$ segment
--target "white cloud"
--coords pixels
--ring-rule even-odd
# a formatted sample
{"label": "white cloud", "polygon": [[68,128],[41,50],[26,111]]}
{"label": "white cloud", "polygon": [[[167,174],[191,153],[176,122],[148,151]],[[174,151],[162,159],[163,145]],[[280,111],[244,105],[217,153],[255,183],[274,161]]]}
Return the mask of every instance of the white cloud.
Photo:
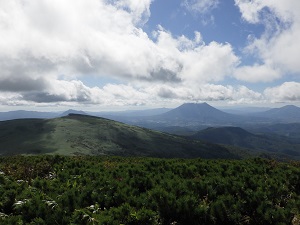
{"label": "white cloud", "polygon": [[138,25],[142,25],[147,21],[150,16],[150,5],[153,0],[142,0],[138,1],[134,0],[121,0],[117,1],[110,1],[113,3],[117,6],[122,8],[123,9],[128,9],[130,13],[131,13],[133,17],[133,21]]}
{"label": "white cloud", "polygon": [[[259,59],[265,64],[263,67],[253,66],[254,71],[259,69],[266,68],[273,70],[269,74],[269,82],[283,76],[287,76],[291,74],[298,75],[300,74],[300,64],[297,62],[300,57],[300,41],[300,16],[299,12],[300,6],[300,1],[296,0],[289,0],[285,1],[279,0],[268,1],[254,0],[235,0],[236,5],[238,6],[242,14],[242,16],[247,22],[254,23],[262,23],[265,27],[265,32],[259,37],[254,37],[247,47],[246,50],[250,53],[258,56]],[[266,76],[262,76],[261,79],[256,79],[256,81],[265,81]],[[246,69],[250,71],[250,67],[246,67]],[[246,70],[243,67],[241,70]]]}
{"label": "white cloud", "polygon": [[295,0],[288,0],[284,1],[278,0],[267,1],[255,0],[235,0],[235,3],[239,8],[242,14],[242,16],[245,20],[249,22],[254,23],[264,22],[265,21],[261,21],[269,12],[265,10],[263,10],[267,8],[271,10],[271,12],[275,14],[278,18],[284,22],[290,21],[296,19],[294,18],[299,18],[299,14],[297,12],[300,6],[300,5],[299,1]]}
{"label": "white cloud", "polygon": [[22,100],[22,96],[20,94],[16,93],[0,92],[0,104],[2,105],[6,105],[6,106],[10,105],[14,106],[17,105],[21,105],[25,103],[27,101]]}
{"label": "white cloud", "polygon": [[[48,91],[49,84],[45,84],[45,80],[61,83],[58,79],[72,80],[81,79],[92,74],[98,76],[112,77],[129,81],[138,80],[173,83],[183,82],[188,83],[201,83],[222,80],[226,75],[231,73],[232,69],[239,61],[230,44],[224,44],[213,42],[207,44],[203,43],[200,32],[195,32],[195,39],[190,39],[184,36],[175,37],[169,32],[160,26],[156,32],[156,38],[153,42],[144,31],[141,26],[149,17],[151,0],[136,1],[130,0],[109,1],[101,0],[79,0],[75,1],[67,0],[12,0],[10,1],[0,1],[0,67],[1,71],[0,80],[9,85],[4,87],[0,86],[0,90],[21,92],[37,90],[43,88]],[[77,99],[70,96],[62,96],[68,99]],[[21,79],[25,87],[16,81]]]}
{"label": "white cloud", "polygon": [[270,88],[267,88],[264,92],[265,98],[273,102],[300,102],[300,83],[296,82],[286,82],[282,84],[282,85]]}
{"label": "white cloud", "polygon": [[[191,39],[185,36],[175,36],[160,25],[154,32],[155,36],[152,40],[143,29],[143,24],[149,19],[151,0],[120,0],[116,1],[108,0],[12,0],[8,1],[0,0],[0,104],[7,105],[50,105],[61,104],[74,105],[78,104],[121,105],[119,106],[149,104],[153,105],[167,102],[202,101],[213,101],[248,102],[262,101],[262,95],[243,86],[226,86],[211,84],[220,81],[233,74],[238,79],[250,82],[271,81],[280,77],[282,71],[299,72],[297,45],[294,38],[298,36],[298,14],[292,14],[288,17],[284,17],[285,11],[291,8],[279,5],[279,9],[286,7],[282,12],[273,7],[273,11],[283,20],[292,23],[286,28],[280,27],[280,31],[272,38],[266,35],[256,38],[247,49],[258,51],[265,64],[251,67],[243,66],[235,70],[240,63],[240,58],[235,54],[232,46],[228,43],[204,43],[200,32],[195,32],[195,37]],[[89,75],[114,78],[125,84],[107,84],[102,87],[89,87],[84,84],[84,78]],[[218,1],[185,1],[192,10],[205,13],[217,6]],[[254,15],[244,17],[249,21],[255,22]],[[262,9],[256,6],[257,12]],[[243,15],[247,13],[245,7]]]}
{"label": "white cloud", "polygon": [[182,54],[182,58],[184,63],[181,73],[181,77],[188,83],[192,82],[203,83],[214,81],[220,81],[224,79],[228,75],[232,74],[233,70],[239,63],[239,59],[233,52],[231,45],[227,44],[221,44],[214,42],[209,43],[211,44],[200,46],[191,51],[187,51]]}
{"label": "white cloud", "polygon": [[41,90],[36,90],[19,93],[11,92],[0,92],[0,104],[5,105],[45,106],[45,104],[52,105],[65,105],[74,106],[83,105],[120,106],[152,105],[153,106],[169,105],[173,103],[212,101],[227,101],[233,103],[244,103],[257,102],[261,100],[261,94],[253,91],[244,86],[235,87],[210,84],[204,84],[200,86],[196,84],[187,85],[183,83],[178,84],[138,83],[137,85],[129,84],[106,84],[103,88],[95,87],[88,87],[78,80],[73,80],[67,81],[66,80],[47,80],[52,84]]}
{"label": "white cloud", "polygon": [[256,64],[252,66],[242,66],[238,68],[234,71],[234,77],[238,79],[239,80],[256,83],[254,82],[269,82],[280,77],[280,71],[279,71],[264,64],[265,65],[258,65]]}
{"label": "white cloud", "polygon": [[149,102],[152,104],[164,105],[161,103],[168,103],[175,102],[179,103],[188,102],[218,101],[227,101],[233,103],[243,103],[258,102],[262,100],[262,95],[259,93],[253,91],[244,86],[233,87],[229,85],[227,86],[211,84],[205,84],[201,85],[193,84],[188,85],[182,84],[181,85],[175,84],[171,85],[167,84],[154,84],[150,86],[140,84],[140,87],[124,86],[121,88],[126,88],[126,92],[133,92],[132,89],[133,88],[137,91],[135,97],[136,99],[140,99],[136,96],[141,96],[145,101],[145,103]]}
{"label": "white cloud", "polygon": [[103,107],[148,105],[160,107],[162,105],[180,104],[186,102],[223,101],[234,104],[244,104],[274,102],[300,102],[300,83],[294,82],[286,82],[279,86],[275,87],[266,88],[263,93],[256,92],[244,86],[218,85],[208,83],[200,85],[196,83],[187,85],[183,82],[178,84],[174,83],[153,83],[151,84],[146,82],[133,84],[106,84],[103,88],[95,87],[88,87],[78,80],[50,80],[46,80],[49,84],[46,88],[33,90],[20,93],[12,92],[0,92],[0,104],[10,106],[47,106],[83,106],[100,105]]}
{"label": "white cloud", "polygon": [[260,21],[259,12],[264,6],[262,2],[263,1],[259,1],[253,0],[255,1],[245,0],[235,0],[235,3],[239,8],[242,14],[242,17],[247,21],[251,23],[257,23]]}
{"label": "white cloud", "polygon": [[184,79],[187,75],[184,71],[190,72],[191,62],[191,55],[199,60],[193,62],[197,68],[199,74],[212,74],[211,80],[220,79],[223,75],[215,71],[215,67],[203,66],[213,58],[214,63],[222,63],[224,50],[230,57],[228,62],[225,66],[231,67],[237,61],[230,44],[211,43],[206,45],[202,42],[200,33],[196,31],[194,40],[189,40],[186,36],[174,37],[162,28],[157,31],[157,41],[152,41],[142,29],[138,27],[137,23],[149,15],[150,0],[145,0],[137,2],[128,0],[118,1],[108,5],[104,0],[79,0],[75,2],[70,0],[61,1],[57,0],[33,0],[29,1],[13,0],[0,2],[0,31],[1,35],[0,50],[0,68],[6,76],[25,76],[30,77],[49,76],[56,77],[60,75],[73,78],[81,75],[96,74],[102,76],[109,76],[122,77],[128,79],[134,78],[150,80],[177,80]]}

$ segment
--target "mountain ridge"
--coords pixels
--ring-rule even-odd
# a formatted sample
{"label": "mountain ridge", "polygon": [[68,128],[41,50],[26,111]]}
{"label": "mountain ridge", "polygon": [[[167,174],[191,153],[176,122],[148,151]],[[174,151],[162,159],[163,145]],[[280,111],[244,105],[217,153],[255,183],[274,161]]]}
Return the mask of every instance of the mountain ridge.
{"label": "mountain ridge", "polygon": [[279,108],[275,108],[268,110],[267,111],[253,114],[253,115],[267,118],[275,120],[277,122],[289,122],[287,123],[294,122],[300,122],[300,108],[294,105],[287,105]]}
{"label": "mountain ridge", "polygon": [[258,151],[273,153],[285,154],[287,156],[291,158],[295,158],[300,159],[300,143],[295,143],[283,136],[267,135],[258,134],[254,134],[246,130],[239,127],[211,127],[200,131],[195,134],[190,136],[189,138],[203,141],[207,141],[212,143],[229,145],[236,146],[249,149],[252,151]]}
{"label": "mountain ridge", "polygon": [[170,111],[156,116],[151,117],[152,121],[156,122],[163,124],[169,124],[173,126],[196,126],[209,124],[216,125],[231,125],[238,122],[243,121],[242,116],[230,114],[231,113],[226,113],[213,107],[206,103],[185,103]]}
{"label": "mountain ridge", "polygon": [[0,154],[4,155],[25,154],[52,154],[75,155],[108,155],[131,156],[143,156],[171,158],[193,158],[197,157],[206,158],[241,158],[236,154],[230,152],[228,148],[218,145],[189,140],[181,137],[130,125],[103,118],[77,114],[69,114],[68,116],[52,119],[23,119],[0,122]]}

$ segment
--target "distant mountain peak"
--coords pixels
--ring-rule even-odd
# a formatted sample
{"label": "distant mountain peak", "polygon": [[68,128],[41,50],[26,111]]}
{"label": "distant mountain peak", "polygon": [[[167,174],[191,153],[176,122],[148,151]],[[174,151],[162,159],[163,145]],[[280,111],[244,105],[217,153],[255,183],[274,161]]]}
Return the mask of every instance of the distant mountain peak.
{"label": "distant mountain peak", "polygon": [[83,111],[70,109],[66,111],[61,114],[60,117],[67,116],[71,114],[75,114],[80,115],[78,114],[83,115],[89,115]]}
{"label": "distant mountain peak", "polygon": [[72,112],[77,112],[86,113],[84,111],[78,110],[70,109],[64,112],[74,113]]}
{"label": "distant mountain peak", "polygon": [[300,108],[294,105],[287,105],[280,108],[274,108],[264,112],[260,113],[259,115],[264,117],[279,120],[276,122],[299,122],[300,120]]}
{"label": "distant mountain peak", "polygon": [[239,118],[238,116],[227,113],[213,107],[205,102],[203,103],[185,103],[176,108],[169,111],[161,115],[161,120],[168,121],[187,121],[201,123],[206,124],[210,124],[212,123],[217,124],[221,123],[224,124],[229,124],[234,121],[238,120]]}
{"label": "distant mountain peak", "polygon": [[181,105],[178,107],[176,108],[184,108],[199,109],[206,109],[204,108],[210,109],[214,109],[220,111],[207,103],[205,102],[203,103],[185,103]]}
{"label": "distant mountain peak", "polygon": [[190,102],[192,103],[184,103],[180,106],[193,106],[191,105],[196,106],[208,106],[212,107],[212,106],[205,102],[201,103],[194,103]]}
{"label": "distant mountain peak", "polygon": [[294,109],[299,110],[300,108],[294,105],[288,105],[284,106],[278,109]]}
{"label": "distant mountain peak", "polygon": [[208,111],[212,112],[213,111],[217,112],[215,111],[221,112],[221,111],[213,107],[206,103],[185,103],[170,111],[182,111],[184,113],[191,113],[191,112],[199,114],[199,113],[201,114],[205,113],[204,114]]}
{"label": "distant mountain peak", "polygon": [[288,105],[278,108],[271,109],[265,112],[278,113],[294,112],[300,112],[300,108],[294,105]]}

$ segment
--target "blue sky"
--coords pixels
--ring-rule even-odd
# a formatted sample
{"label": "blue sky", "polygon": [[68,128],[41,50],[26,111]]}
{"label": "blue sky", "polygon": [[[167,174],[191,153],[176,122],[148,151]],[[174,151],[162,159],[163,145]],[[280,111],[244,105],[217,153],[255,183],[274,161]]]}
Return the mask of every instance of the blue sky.
{"label": "blue sky", "polygon": [[235,5],[234,0],[228,0],[218,1],[214,7],[203,13],[198,13],[200,12],[190,10],[183,6],[182,0],[166,0],[164,1],[154,1],[151,5],[150,9],[152,13],[146,25],[148,32],[156,29],[157,25],[159,24],[171,31],[172,35],[185,35],[190,38],[193,38],[194,31],[200,31],[205,42],[215,41],[224,43],[227,42],[231,43],[237,51],[245,47],[248,35],[255,34],[253,35],[260,36],[265,28],[260,24],[250,24],[241,19],[241,14],[238,7]]}
{"label": "blue sky", "polygon": [[296,0],[274,0],[268,1],[252,0],[89,0],[11,0],[0,2],[0,111],[18,109],[54,110],[68,108],[77,108],[89,110],[125,109],[132,108],[174,107],[185,102],[207,102],[213,105],[226,105],[279,106],[287,104],[300,105],[300,65],[298,61],[300,54],[300,14],[300,2]]}

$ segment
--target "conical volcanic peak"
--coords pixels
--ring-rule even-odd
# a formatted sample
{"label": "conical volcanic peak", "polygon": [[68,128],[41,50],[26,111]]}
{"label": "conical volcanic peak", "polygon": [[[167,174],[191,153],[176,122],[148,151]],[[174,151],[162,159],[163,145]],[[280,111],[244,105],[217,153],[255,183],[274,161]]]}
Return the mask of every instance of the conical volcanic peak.
{"label": "conical volcanic peak", "polygon": [[168,112],[161,115],[161,119],[172,120],[193,121],[207,123],[225,123],[232,122],[238,120],[239,120],[239,116],[234,115],[227,113],[224,112],[213,107],[206,103],[186,103]]}

